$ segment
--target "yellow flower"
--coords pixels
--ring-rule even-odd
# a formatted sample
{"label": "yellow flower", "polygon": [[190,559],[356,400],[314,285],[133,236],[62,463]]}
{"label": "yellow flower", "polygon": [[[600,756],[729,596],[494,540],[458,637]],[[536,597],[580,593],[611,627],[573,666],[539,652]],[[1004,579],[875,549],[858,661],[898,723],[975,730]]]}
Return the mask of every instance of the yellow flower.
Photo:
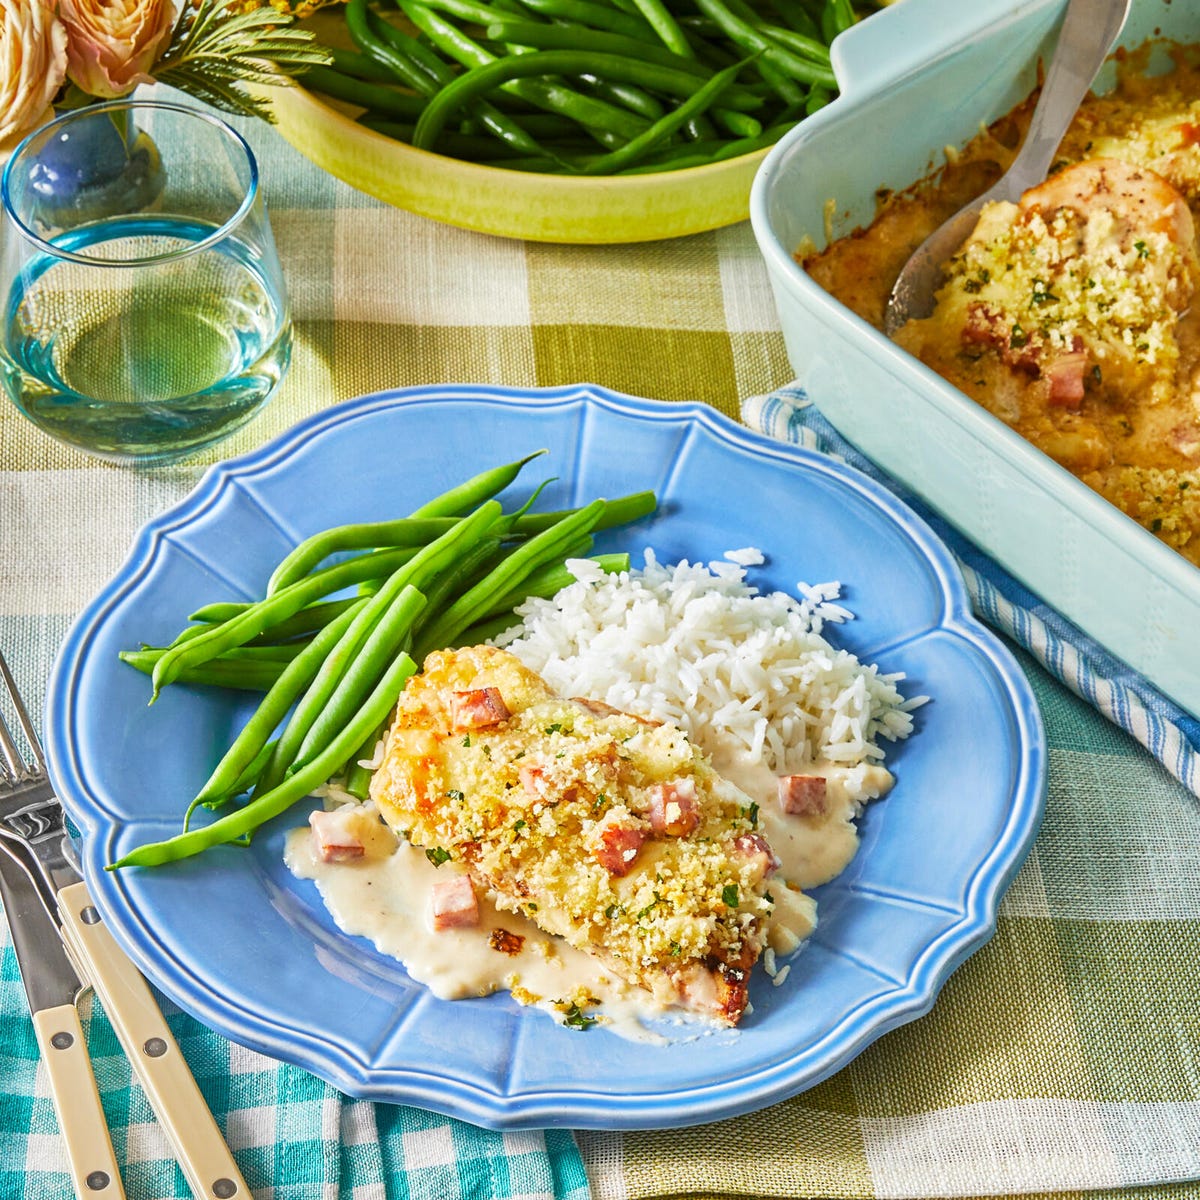
{"label": "yellow flower", "polygon": [[68,33],[68,77],[81,89],[92,96],[114,98],[126,95],[138,85],[152,80],[151,70],[169,38],[176,17],[172,0],[59,0],[59,15]]}
{"label": "yellow flower", "polygon": [[63,26],[56,18],[51,0],[0,0],[0,151],[11,149],[19,140],[51,115],[50,104],[64,81],[67,63],[67,34]]}
{"label": "yellow flower", "polygon": [[265,7],[270,7],[283,14],[293,16],[299,19],[303,19],[319,9],[335,4],[344,2],[344,0],[242,0],[241,11],[246,12]]}

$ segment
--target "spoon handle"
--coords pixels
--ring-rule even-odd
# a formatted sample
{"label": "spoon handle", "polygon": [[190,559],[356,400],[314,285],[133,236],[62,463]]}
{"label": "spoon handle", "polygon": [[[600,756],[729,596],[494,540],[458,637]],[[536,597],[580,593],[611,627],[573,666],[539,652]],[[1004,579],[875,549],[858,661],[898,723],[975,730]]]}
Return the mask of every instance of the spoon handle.
{"label": "spoon handle", "polygon": [[1013,198],[1045,179],[1069,123],[1092,84],[1127,16],[1132,0],[1069,0],[1059,37],[1026,137],[1003,182],[1005,198]]}

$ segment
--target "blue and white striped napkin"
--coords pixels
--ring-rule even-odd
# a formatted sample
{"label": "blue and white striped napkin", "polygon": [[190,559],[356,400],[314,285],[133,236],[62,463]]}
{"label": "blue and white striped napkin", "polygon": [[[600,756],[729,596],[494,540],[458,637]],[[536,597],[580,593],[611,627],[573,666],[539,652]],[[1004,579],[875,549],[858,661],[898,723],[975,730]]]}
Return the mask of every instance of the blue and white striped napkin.
{"label": "blue and white striped napkin", "polygon": [[1041,600],[845,440],[821,414],[797,383],[763,396],[753,396],[742,401],[743,422],[777,439],[816,450],[856,467],[901,498],[930,524],[950,549],[960,565],[976,616],[1023,647],[1050,673],[1142,745],[1191,792],[1200,797],[1200,722],[1156,691],[1146,680]]}

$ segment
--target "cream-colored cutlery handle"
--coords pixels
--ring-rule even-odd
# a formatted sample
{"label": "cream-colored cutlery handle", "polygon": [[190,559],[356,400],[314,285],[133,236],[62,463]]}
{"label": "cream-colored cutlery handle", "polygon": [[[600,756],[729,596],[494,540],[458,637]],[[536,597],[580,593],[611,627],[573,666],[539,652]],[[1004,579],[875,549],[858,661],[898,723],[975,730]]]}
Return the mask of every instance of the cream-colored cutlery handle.
{"label": "cream-colored cutlery handle", "polygon": [[195,1196],[207,1200],[250,1200],[250,1193],[185,1060],[144,978],[117,944],[100,919],[83,881],[64,888],[58,896],[64,935],[110,1019],[154,1111],[167,1134]]}
{"label": "cream-colored cutlery handle", "polygon": [[100,1098],[78,1014],[73,1003],[33,1013],[33,1022],[41,1055],[47,1066],[55,1110],[66,1146],[74,1189],[80,1200],[123,1200],[124,1192]]}

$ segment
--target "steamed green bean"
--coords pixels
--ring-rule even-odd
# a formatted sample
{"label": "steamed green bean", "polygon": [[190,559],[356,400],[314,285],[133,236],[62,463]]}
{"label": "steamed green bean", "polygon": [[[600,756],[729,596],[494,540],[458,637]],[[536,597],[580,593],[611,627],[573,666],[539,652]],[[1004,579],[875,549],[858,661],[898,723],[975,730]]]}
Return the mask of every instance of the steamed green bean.
{"label": "steamed green bean", "polygon": [[[886,0],[861,0],[858,12],[850,0],[348,0],[344,17],[356,54],[339,51],[332,68],[320,68],[308,80],[319,92],[325,79],[331,95],[363,105],[362,124],[420,148],[498,168],[572,175],[610,175],[672,170],[718,162],[764,148],[751,143],[766,131],[791,126],[835,99],[839,87],[830,62],[830,42]],[[422,111],[402,116],[385,93],[375,104],[369,88],[390,92],[377,80],[390,63],[396,83]],[[564,122],[572,132],[552,139],[523,120],[534,109]],[[521,126],[517,136],[502,136],[481,117],[485,105]],[[575,52],[580,57],[530,61],[537,53]],[[727,69],[723,80],[697,102],[694,94]],[[701,81],[686,91],[672,82],[682,73]],[[460,128],[442,128],[450,114],[461,116]],[[505,143],[480,139],[481,125]],[[635,64],[651,64],[659,69],[638,71]],[[660,146],[679,154],[654,153]]]}
{"label": "steamed green bean", "polygon": [[[464,630],[479,631],[531,595],[551,595],[573,579],[563,561],[589,553],[595,531],[638,520],[656,510],[655,494],[646,491],[556,511],[532,511],[546,484],[535,487],[523,505],[507,509],[497,498],[532,456],[468,479],[396,521],[345,525],[313,535],[285,557],[271,577],[277,586],[260,599],[202,605],[192,615],[199,623],[184,629],[171,645],[121,652],[122,661],[151,676],[155,692],[173,681],[258,691],[264,695],[186,807],[181,835],[132,850],[114,866],[155,865],[187,857],[213,845],[247,842],[257,827],[335,776],[355,795],[364,798],[369,774],[358,761],[370,757],[407,678],[417,669],[413,655],[453,645]],[[237,809],[198,828],[192,818],[200,808],[221,809],[250,793]],[[603,570],[627,570],[628,554],[606,554],[595,558]],[[325,558],[342,553],[353,556],[324,567]],[[378,546],[383,539],[410,544]]]}

